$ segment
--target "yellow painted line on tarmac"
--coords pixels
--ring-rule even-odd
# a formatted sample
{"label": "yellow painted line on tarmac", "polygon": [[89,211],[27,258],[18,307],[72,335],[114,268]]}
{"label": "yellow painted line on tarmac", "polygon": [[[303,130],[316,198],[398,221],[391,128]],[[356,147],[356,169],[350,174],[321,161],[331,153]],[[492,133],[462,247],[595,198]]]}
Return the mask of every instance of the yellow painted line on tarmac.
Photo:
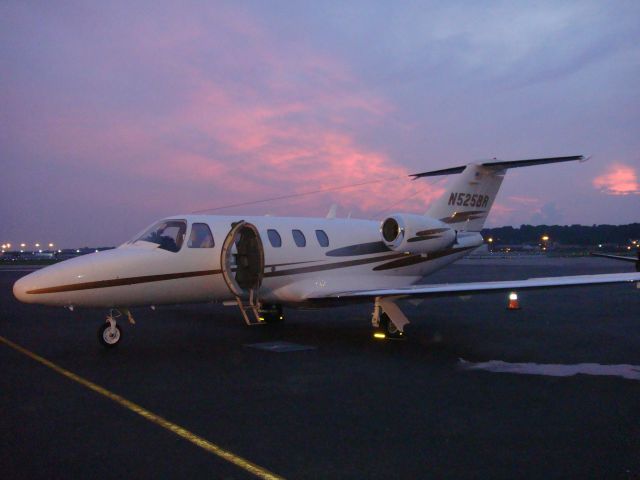
{"label": "yellow painted line on tarmac", "polygon": [[283,480],[281,477],[225,449],[150,411],[78,375],[55,364],[48,360],[5,338],[0,335],[0,342],[62,375],[103,396],[115,402],[133,412],[192,443],[206,451],[213,454],[262,479],[273,480]]}

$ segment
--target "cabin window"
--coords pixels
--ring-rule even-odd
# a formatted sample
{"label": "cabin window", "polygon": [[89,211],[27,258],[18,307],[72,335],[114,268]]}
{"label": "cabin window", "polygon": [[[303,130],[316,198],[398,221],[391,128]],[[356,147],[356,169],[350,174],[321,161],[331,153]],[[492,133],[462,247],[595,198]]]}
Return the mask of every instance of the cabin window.
{"label": "cabin window", "polygon": [[282,241],[280,235],[276,230],[272,229],[268,229],[267,232],[268,237],[272,247],[278,248],[282,246]]}
{"label": "cabin window", "polygon": [[315,233],[316,233],[316,237],[320,246],[323,247],[328,247],[329,245],[329,239],[326,233],[322,230],[316,230]]}
{"label": "cabin window", "polygon": [[291,231],[293,232],[292,233],[295,244],[299,247],[305,247],[306,245],[306,239],[302,231],[295,229]]}
{"label": "cabin window", "polygon": [[193,223],[188,243],[188,248],[214,248],[214,240],[212,234],[208,225],[204,223]]}
{"label": "cabin window", "polygon": [[186,231],[186,222],[182,220],[168,220],[160,222],[153,226],[140,236],[136,241],[143,241],[157,244],[162,249],[173,252],[178,252],[183,244]]}

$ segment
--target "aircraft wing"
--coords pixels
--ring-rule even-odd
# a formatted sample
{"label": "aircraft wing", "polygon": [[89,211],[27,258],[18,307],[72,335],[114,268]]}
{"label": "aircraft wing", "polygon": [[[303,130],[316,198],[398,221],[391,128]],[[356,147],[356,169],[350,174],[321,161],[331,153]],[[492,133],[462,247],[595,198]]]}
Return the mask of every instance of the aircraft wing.
{"label": "aircraft wing", "polygon": [[330,296],[334,298],[364,298],[387,297],[405,298],[412,297],[456,296],[507,291],[515,291],[535,289],[543,289],[590,285],[598,285],[629,282],[640,282],[640,273],[616,273],[612,274],[605,274],[535,278],[521,280],[435,284],[425,285],[414,285],[409,287],[390,289],[366,290],[358,290],[336,293]]}
{"label": "aircraft wing", "polygon": [[639,260],[640,256],[637,258],[626,256],[615,255],[607,254],[592,252],[591,254],[592,256],[608,258],[618,260],[631,262],[635,262]]}

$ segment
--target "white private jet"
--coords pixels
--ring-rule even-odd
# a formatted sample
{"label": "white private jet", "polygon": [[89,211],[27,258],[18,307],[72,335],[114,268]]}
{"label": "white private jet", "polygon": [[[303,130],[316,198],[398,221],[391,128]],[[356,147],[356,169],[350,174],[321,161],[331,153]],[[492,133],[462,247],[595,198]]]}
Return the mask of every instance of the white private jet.
{"label": "white private jet", "polygon": [[396,304],[396,300],[410,297],[457,296],[478,293],[640,281],[640,273],[626,273],[529,279],[510,281],[433,284],[416,284],[425,276],[463,257],[484,243],[480,231],[491,208],[507,169],[583,159],[582,155],[515,161],[493,161],[411,175],[414,179],[438,175],[461,174],[446,193],[432,205],[425,215],[399,213],[391,215],[382,221],[328,218],[262,217],[196,215],[176,215],[160,221],[118,248],[71,259],[36,271],[18,280],[13,287],[14,296],[22,302],[69,307],[104,307],[111,310],[106,322],[99,327],[98,338],[106,348],[119,344],[122,334],[116,319],[122,313],[133,323],[129,307],[216,301],[237,306],[248,325],[282,321],[282,306],[330,306],[347,302],[373,302],[372,322],[378,336],[401,337],[408,320]]}

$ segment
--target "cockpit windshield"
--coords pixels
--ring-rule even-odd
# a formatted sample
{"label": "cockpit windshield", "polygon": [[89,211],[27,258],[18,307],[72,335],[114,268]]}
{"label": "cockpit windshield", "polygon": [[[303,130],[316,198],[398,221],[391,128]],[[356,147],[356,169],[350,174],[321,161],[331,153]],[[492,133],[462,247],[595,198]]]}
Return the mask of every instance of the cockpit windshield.
{"label": "cockpit windshield", "polygon": [[143,241],[157,244],[161,248],[173,252],[178,252],[183,245],[186,229],[186,222],[182,220],[169,220],[162,221],[153,226],[142,234],[141,236],[134,240],[134,242]]}

